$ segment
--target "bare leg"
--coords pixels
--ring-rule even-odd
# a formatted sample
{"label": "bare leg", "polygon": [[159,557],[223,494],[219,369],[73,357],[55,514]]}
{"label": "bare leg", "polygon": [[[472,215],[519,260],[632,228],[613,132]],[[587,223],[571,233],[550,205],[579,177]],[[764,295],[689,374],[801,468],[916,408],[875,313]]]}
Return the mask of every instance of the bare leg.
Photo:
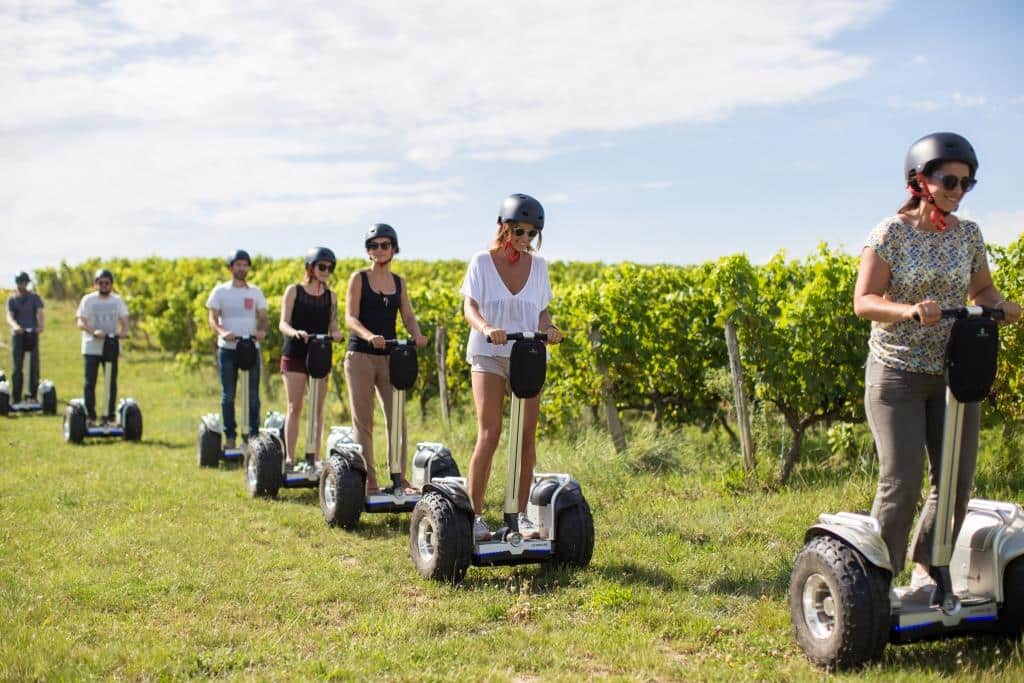
{"label": "bare leg", "polygon": [[499,441],[502,424],[502,410],[507,381],[499,375],[481,372],[472,372],[471,377],[478,427],[478,435],[473,454],[470,461],[468,482],[470,495],[474,510],[477,514],[481,513],[494,454]]}
{"label": "bare leg", "polygon": [[294,455],[297,443],[298,432],[306,387],[307,374],[294,372],[283,373],[283,378],[288,406],[285,421],[285,439],[286,445],[285,462],[289,465],[294,464]]}

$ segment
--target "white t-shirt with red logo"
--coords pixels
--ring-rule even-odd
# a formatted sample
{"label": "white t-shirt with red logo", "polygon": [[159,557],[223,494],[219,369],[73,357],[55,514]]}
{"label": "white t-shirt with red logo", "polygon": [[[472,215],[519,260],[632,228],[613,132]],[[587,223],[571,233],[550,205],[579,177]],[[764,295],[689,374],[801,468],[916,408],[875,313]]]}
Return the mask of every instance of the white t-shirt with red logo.
{"label": "white t-shirt with red logo", "polygon": [[[219,312],[219,323],[226,329],[238,337],[253,336],[257,330],[257,311],[267,310],[267,302],[259,287],[248,284],[243,287],[234,287],[232,280],[215,286],[206,303],[207,308]],[[232,349],[236,348],[236,341],[226,341],[223,337],[218,337],[218,347]]]}

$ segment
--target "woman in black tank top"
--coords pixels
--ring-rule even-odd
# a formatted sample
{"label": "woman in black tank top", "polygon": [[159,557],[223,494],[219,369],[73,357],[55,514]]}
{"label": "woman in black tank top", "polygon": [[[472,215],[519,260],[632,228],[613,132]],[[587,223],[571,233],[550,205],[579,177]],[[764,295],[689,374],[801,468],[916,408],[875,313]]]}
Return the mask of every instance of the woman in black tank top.
{"label": "woman in black tank top", "polygon": [[[345,368],[354,429],[367,465],[366,492],[373,493],[378,490],[372,439],[374,406],[373,397],[376,392],[384,412],[386,433],[391,429],[391,387],[388,366],[388,351],[385,347],[385,339],[396,339],[396,320],[399,313],[418,347],[426,346],[427,339],[421,332],[410,302],[404,281],[389,270],[393,256],[399,251],[397,233],[390,225],[376,224],[366,234],[365,245],[371,266],[353,273],[348,284],[345,321],[350,333],[345,360]],[[402,465],[402,484],[408,488],[409,484],[405,478],[407,453],[403,452],[399,455]],[[405,425],[403,420],[402,433],[405,445]]]}
{"label": "woman in black tank top", "polygon": [[[306,277],[302,283],[289,286],[283,295],[279,327],[284,337],[283,349],[280,367],[285,387],[288,405],[285,423],[286,469],[295,465],[294,456],[308,376],[305,365],[309,335],[329,334],[335,342],[341,341],[342,335],[338,323],[337,295],[327,285],[337,262],[332,250],[322,247],[310,250],[305,259]],[[320,459],[320,437],[323,425],[323,408],[327,391],[320,391],[318,405],[309,407],[316,410],[315,459],[305,465],[311,468],[318,467]]]}

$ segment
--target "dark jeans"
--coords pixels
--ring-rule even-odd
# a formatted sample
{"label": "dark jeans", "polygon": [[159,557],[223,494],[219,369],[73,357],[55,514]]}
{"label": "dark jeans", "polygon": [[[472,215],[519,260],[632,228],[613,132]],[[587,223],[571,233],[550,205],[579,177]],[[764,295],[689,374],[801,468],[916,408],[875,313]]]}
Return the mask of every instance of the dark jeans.
{"label": "dark jeans", "polygon": [[[12,375],[11,380],[12,384],[11,403],[19,403],[22,399],[22,392],[24,381],[23,366],[24,362],[23,335],[16,334],[12,336]],[[39,344],[38,339],[35,346],[29,353],[29,373],[28,396],[36,397],[40,377],[39,366]]]}
{"label": "dark jeans", "polygon": [[[219,348],[218,357],[222,387],[221,408],[224,425],[225,438],[235,439],[237,435],[237,427],[234,402],[239,371],[235,363],[235,349]],[[260,366],[258,362],[248,373],[249,379],[249,437],[258,434],[260,410],[259,388]]]}
{"label": "dark jeans", "polygon": [[[97,421],[95,392],[99,367],[103,363],[102,356],[85,354],[85,372],[84,395],[88,420]],[[111,361],[110,373],[109,400],[104,418],[109,421],[114,421],[117,396],[117,386],[118,360]]]}

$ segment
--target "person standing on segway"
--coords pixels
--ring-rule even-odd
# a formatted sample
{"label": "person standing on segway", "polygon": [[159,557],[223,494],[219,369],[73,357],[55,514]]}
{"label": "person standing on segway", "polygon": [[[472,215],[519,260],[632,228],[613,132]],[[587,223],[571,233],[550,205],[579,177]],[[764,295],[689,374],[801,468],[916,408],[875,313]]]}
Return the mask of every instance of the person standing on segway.
{"label": "person standing on segway", "polygon": [[[11,346],[12,350],[12,386],[11,403],[18,403],[23,399],[21,394],[24,383],[23,369],[25,352],[29,353],[29,378],[27,398],[34,401],[39,386],[40,372],[38,337],[44,332],[44,302],[37,293],[29,290],[30,277],[27,272],[20,272],[15,279],[17,290],[7,301],[6,318],[12,332]],[[30,347],[26,352],[25,333],[27,329],[34,330],[35,343],[27,345]]]}
{"label": "person standing on segway", "polygon": [[[475,515],[473,534],[477,540],[486,540],[493,534],[482,518],[484,497],[494,455],[502,429],[503,400],[507,392],[511,347],[506,340],[509,332],[546,332],[549,343],[561,343],[563,334],[553,323],[547,308],[552,296],[546,262],[534,252],[540,248],[545,221],[543,208],[535,198],[522,194],[512,194],[503,201],[497,222],[497,232],[489,250],[476,253],[471,260],[461,290],[464,297],[464,315],[471,328],[467,349],[467,360],[471,365],[471,380],[477,417],[478,436],[470,464],[468,485]],[[539,416],[540,396],[525,400],[520,490],[529,492],[536,458],[535,432]],[[518,518],[519,532],[526,538],[537,538],[538,530],[525,514],[527,497],[522,496]]]}
{"label": "person standing on segway", "polygon": [[[306,365],[308,342],[311,335],[328,334],[336,342],[343,338],[338,325],[338,308],[336,294],[329,289],[328,283],[336,265],[334,252],[324,246],[309,250],[305,258],[306,277],[303,282],[289,286],[283,295],[279,328],[285,337],[280,365],[288,403],[285,424],[285,439],[286,443],[285,466],[290,469],[295,465],[294,456],[305,392],[309,378]],[[316,406],[309,407],[316,412],[316,436],[314,440],[316,452],[313,462],[306,463],[309,468],[316,469],[320,455],[320,435],[323,424],[323,409],[326,392],[320,392]]]}
{"label": "person standing on segway", "polygon": [[[248,283],[247,279],[251,266],[251,259],[247,252],[239,249],[229,256],[226,263],[233,279],[215,287],[206,301],[209,325],[218,336],[218,364],[222,386],[221,407],[226,441],[224,447],[229,450],[236,448],[237,427],[234,408],[234,401],[238,376],[238,367],[235,360],[237,339],[249,337],[255,340],[257,349],[260,341],[266,338],[269,326],[267,312],[267,302],[260,288]],[[249,436],[257,435],[260,411],[259,387],[260,367],[259,362],[248,371],[249,393],[249,405],[241,408],[248,411]]]}
{"label": "person standing on segway", "polygon": [[[975,186],[978,162],[974,149],[964,137],[953,133],[933,133],[914,142],[906,155],[904,180],[911,195],[895,216],[884,219],[870,234],[862,251],[853,304],[857,315],[872,321],[866,375],[865,409],[879,456],[879,481],[871,515],[877,519],[896,574],[904,568],[907,543],[919,498],[923,455],[928,452],[931,487],[914,536],[910,555],[915,564],[910,591],[928,596],[936,585],[929,573],[942,442],[945,397],[944,350],[953,320],[941,318],[941,309],[961,306],[966,301],[1004,310],[1006,324],[1018,321],[1021,311],[1019,304],[1004,300],[992,281],[981,231],[976,223],[953,215],[966,193]],[[954,539],[964,518],[973,484],[980,428],[979,403],[967,403],[965,409],[954,512]]]}
{"label": "person standing on segway", "polygon": [[[103,361],[104,338],[111,335],[127,336],[129,328],[129,311],[123,299],[113,291],[114,275],[109,269],[99,269],[94,276],[94,292],[87,294],[81,299],[77,312],[77,327],[83,332],[81,345],[84,361],[84,395],[88,420],[91,426],[97,422],[95,391],[99,366]],[[114,423],[117,392],[118,359],[111,360],[110,374],[109,403],[104,409],[103,422]]]}
{"label": "person standing on segway", "polygon": [[[371,265],[354,273],[350,278],[347,291],[345,321],[350,333],[344,364],[356,441],[360,444],[367,469],[366,487],[368,496],[379,492],[373,453],[373,397],[375,390],[384,412],[385,430],[389,432],[392,418],[392,387],[390,379],[389,358],[384,340],[396,338],[396,320],[399,312],[417,347],[424,347],[428,340],[421,332],[409,298],[405,280],[391,272],[391,263],[399,248],[397,232],[388,224],[376,224],[366,232],[364,243]],[[397,454],[389,453],[389,461],[396,455],[400,457],[402,477],[401,484],[409,493],[413,490],[406,478],[407,452]],[[403,452],[406,444],[406,423],[401,424]]]}

